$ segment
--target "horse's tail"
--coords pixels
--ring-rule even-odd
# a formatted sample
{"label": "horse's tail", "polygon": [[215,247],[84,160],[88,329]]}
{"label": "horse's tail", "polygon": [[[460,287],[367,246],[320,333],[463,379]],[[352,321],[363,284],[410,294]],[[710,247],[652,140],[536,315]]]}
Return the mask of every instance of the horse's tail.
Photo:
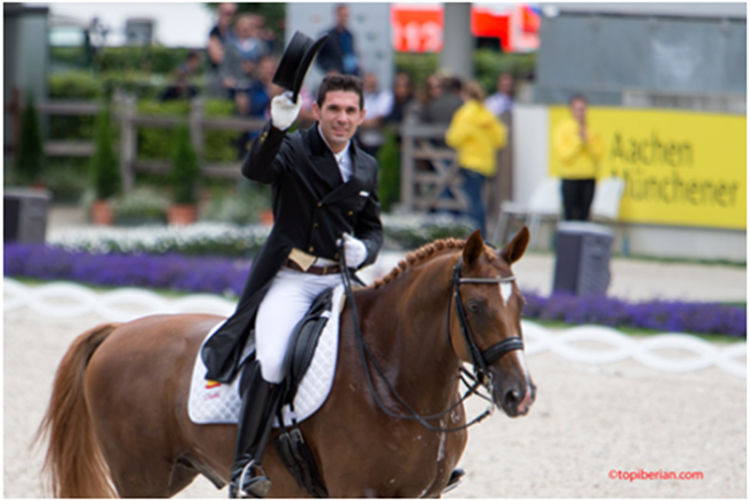
{"label": "horse's tail", "polygon": [[78,336],[65,355],[56,373],[50,404],[35,437],[35,443],[48,436],[49,440],[43,470],[51,475],[52,494],[59,498],[74,498],[89,497],[93,498],[116,497],[116,492],[111,484],[109,470],[98,446],[85,400],[83,383],[86,366],[92,354],[119,324],[110,323],[100,325]]}

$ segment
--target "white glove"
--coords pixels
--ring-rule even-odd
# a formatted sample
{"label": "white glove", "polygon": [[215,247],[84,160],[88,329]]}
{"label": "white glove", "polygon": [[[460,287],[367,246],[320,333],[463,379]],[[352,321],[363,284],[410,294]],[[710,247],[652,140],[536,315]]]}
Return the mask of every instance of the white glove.
{"label": "white glove", "polygon": [[366,245],[360,240],[345,233],[344,236],[344,254],[347,267],[357,269],[366,259],[368,254]]}
{"label": "white glove", "polygon": [[293,124],[299,114],[302,105],[302,101],[300,95],[297,96],[297,103],[291,101],[292,92],[286,92],[273,98],[271,104],[271,120],[274,127],[280,130],[286,130]]}

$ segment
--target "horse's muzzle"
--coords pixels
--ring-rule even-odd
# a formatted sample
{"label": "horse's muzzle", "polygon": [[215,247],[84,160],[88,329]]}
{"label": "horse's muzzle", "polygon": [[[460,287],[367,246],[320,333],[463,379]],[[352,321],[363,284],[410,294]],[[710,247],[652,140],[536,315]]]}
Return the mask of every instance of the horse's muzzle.
{"label": "horse's muzzle", "polygon": [[493,398],[497,406],[501,408],[510,417],[522,416],[527,414],[535,399],[536,393],[536,388],[533,383],[528,383],[525,381],[509,381],[506,383],[501,383],[496,385],[493,391]]}

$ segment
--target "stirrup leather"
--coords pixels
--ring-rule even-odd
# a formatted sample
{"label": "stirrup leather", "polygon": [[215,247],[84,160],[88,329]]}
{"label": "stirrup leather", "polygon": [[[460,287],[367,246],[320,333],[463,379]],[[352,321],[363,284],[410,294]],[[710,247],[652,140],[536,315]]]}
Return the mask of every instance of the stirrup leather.
{"label": "stirrup leather", "polygon": [[269,494],[271,486],[271,482],[267,477],[263,469],[261,464],[252,459],[244,466],[241,473],[231,485],[233,491],[229,490],[232,498],[265,498]]}

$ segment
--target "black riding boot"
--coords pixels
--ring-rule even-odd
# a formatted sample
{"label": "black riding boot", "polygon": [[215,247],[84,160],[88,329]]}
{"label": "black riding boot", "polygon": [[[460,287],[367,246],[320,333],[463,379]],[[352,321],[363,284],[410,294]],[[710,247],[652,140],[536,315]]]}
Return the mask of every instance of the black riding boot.
{"label": "black riding boot", "polygon": [[266,382],[262,377],[259,363],[255,362],[253,367],[248,367],[252,372],[246,387],[242,394],[242,401],[234,459],[231,470],[231,482],[229,492],[230,498],[265,498],[269,493],[271,486],[271,482],[266,476],[261,466],[262,458],[267,445],[280,393],[279,385]]}

